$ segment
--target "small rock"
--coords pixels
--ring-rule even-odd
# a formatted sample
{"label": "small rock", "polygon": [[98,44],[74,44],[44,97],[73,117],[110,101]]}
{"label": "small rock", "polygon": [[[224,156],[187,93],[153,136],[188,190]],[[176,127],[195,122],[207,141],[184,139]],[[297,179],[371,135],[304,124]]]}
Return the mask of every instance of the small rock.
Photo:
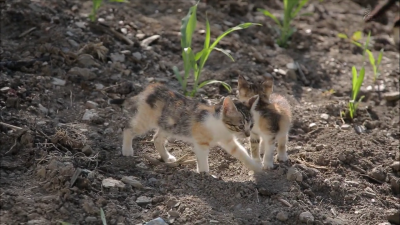
{"label": "small rock", "polygon": [[52,84],[58,86],[65,86],[66,82],[67,81],[57,78],[53,77],[53,79]]}
{"label": "small rock", "polygon": [[343,124],[341,127],[341,129],[346,130],[348,130],[352,127],[348,124]]}
{"label": "small rock", "polygon": [[396,162],[394,162],[389,166],[395,171],[400,171],[400,162],[398,161],[394,161]]}
{"label": "small rock", "polygon": [[80,56],[79,54],[77,61],[80,66],[85,67],[89,67],[96,66],[96,67],[100,66],[95,60],[93,56],[88,54],[81,54]]}
{"label": "small rock", "polygon": [[387,222],[382,222],[384,223],[380,223],[377,225],[391,225],[391,223]]}
{"label": "small rock", "polygon": [[123,177],[122,177],[121,181],[127,184],[129,184],[133,187],[138,188],[143,188],[143,185],[139,181],[134,178],[136,177],[130,176],[125,176]]}
{"label": "small rock", "polygon": [[67,74],[69,78],[68,79],[72,80],[75,82],[81,82],[81,80],[85,80],[90,81],[96,79],[97,75],[90,70],[91,69],[86,68],[72,67],[68,72],[68,74]]}
{"label": "small rock", "polygon": [[142,40],[145,36],[146,35],[142,33],[138,33],[137,35],[136,33],[136,37],[140,40]]}
{"label": "small rock", "polygon": [[110,57],[113,62],[124,62],[125,60],[125,56],[124,54],[116,53],[112,53],[111,52]]}
{"label": "small rock", "polygon": [[330,116],[327,114],[324,113],[320,115],[320,118],[326,121],[328,120]]}
{"label": "small rock", "polygon": [[180,216],[179,212],[178,212],[175,210],[170,210],[168,213],[169,216],[174,218],[178,218]]}
{"label": "small rock", "polygon": [[378,166],[374,168],[367,174],[370,176],[376,179],[377,180],[384,182],[386,179],[386,173],[383,167],[382,166]]}
{"label": "small rock", "polygon": [[86,22],[82,22],[78,21],[79,22],[75,22],[75,25],[80,28],[85,28],[86,26]]}
{"label": "small rock", "polygon": [[114,188],[112,187],[124,188],[125,186],[126,185],[122,182],[118,180],[116,180],[112,178],[107,178],[103,180],[102,181],[102,186],[106,188]]}
{"label": "small rock", "polygon": [[283,222],[288,220],[288,214],[285,212],[281,211],[276,215],[276,219],[280,221],[284,221]]}
{"label": "small rock", "polygon": [[38,105],[39,109],[42,113],[47,115],[49,111],[47,108],[40,104]]}
{"label": "small rock", "polygon": [[311,123],[310,125],[309,123],[309,128],[313,128],[317,126],[317,124],[315,123]]}
{"label": "small rock", "polygon": [[92,153],[93,152],[91,147],[88,145],[84,146],[82,149],[82,154],[83,152],[86,156],[90,156]]}
{"label": "small rock", "polygon": [[392,176],[390,181],[392,190],[395,194],[399,194],[400,192],[400,178],[399,178]]}
{"label": "small rock", "polygon": [[301,182],[303,179],[302,173],[294,168],[295,167],[290,167],[288,170],[287,175],[287,179],[291,181],[296,181]]}
{"label": "small rock", "polygon": [[295,70],[291,69],[289,69],[286,73],[286,78],[287,76],[288,80],[292,81],[296,81],[297,79],[297,75]]}
{"label": "small rock", "polygon": [[48,224],[48,221],[44,219],[38,219],[34,220],[31,220],[27,222],[27,225],[35,225]]}
{"label": "small rock", "polygon": [[319,151],[323,150],[324,149],[324,145],[322,144],[317,144],[316,146],[316,150]]}
{"label": "small rock", "polygon": [[106,128],[103,132],[103,134],[109,134],[114,133],[114,131],[112,127],[110,127]]}
{"label": "small rock", "polygon": [[168,225],[162,218],[158,217],[158,218],[152,220],[144,224],[147,225]]}
{"label": "small rock", "polygon": [[136,203],[140,206],[145,206],[151,203],[152,201],[153,200],[149,197],[145,196],[141,196],[137,198]]}
{"label": "small rock", "polygon": [[383,96],[387,101],[395,101],[399,100],[400,96],[400,92],[396,91],[398,92],[392,92],[384,93]]}
{"label": "small rock", "polygon": [[133,52],[135,53],[132,53],[132,55],[136,60],[140,61],[142,58],[142,57],[141,53],[137,52]]}
{"label": "small rock", "polygon": [[215,220],[210,220],[210,223],[213,224],[219,223],[219,221]]}
{"label": "small rock", "polygon": [[388,221],[391,223],[398,225],[400,224],[400,211],[397,209],[391,209],[386,212]]}
{"label": "small rock", "polygon": [[298,68],[296,64],[294,63],[289,63],[285,65],[287,66],[286,67],[289,69],[293,70],[297,70]]}
{"label": "small rock", "polygon": [[308,223],[306,224],[314,222],[314,216],[308,211],[304,212],[303,212],[299,215],[299,219],[301,222]]}
{"label": "small rock", "polygon": [[99,104],[95,102],[91,101],[87,101],[85,105],[87,107],[85,108],[92,109],[97,108]]}
{"label": "small rock", "polygon": [[274,72],[281,75],[286,75],[287,72],[285,70],[281,69],[274,69]]}
{"label": "small rock", "polygon": [[0,90],[2,92],[7,92],[12,89],[9,87],[2,87]]}
{"label": "small rock", "polygon": [[86,110],[82,118],[83,121],[89,121],[93,119],[95,117],[99,115],[95,112],[95,110],[93,109],[86,109]]}
{"label": "small rock", "polygon": [[89,216],[85,218],[85,222],[90,223],[92,223],[97,222],[97,218],[92,216]]}
{"label": "small rock", "polygon": [[155,35],[151,36],[143,40],[140,45],[146,50],[149,50],[149,45],[156,40],[160,38],[160,35]]}
{"label": "small rock", "polygon": [[123,50],[119,52],[122,54],[128,55],[131,54],[131,51],[129,50]]}
{"label": "small rock", "polygon": [[102,84],[95,84],[96,91],[97,90],[102,90],[104,87],[104,85]]}

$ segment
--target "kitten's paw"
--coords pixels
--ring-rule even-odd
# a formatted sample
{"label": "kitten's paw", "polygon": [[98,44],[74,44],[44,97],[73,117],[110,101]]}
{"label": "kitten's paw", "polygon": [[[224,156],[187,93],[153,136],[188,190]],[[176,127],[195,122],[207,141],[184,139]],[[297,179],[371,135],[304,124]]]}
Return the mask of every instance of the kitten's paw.
{"label": "kitten's paw", "polygon": [[285,153],[279,154],[278,153],[277,160],[280,162],[284,162],[288,161],[289,157],[288,159],[288,155],[286,151]]}
{"label": "kitten's paw", "polygon": [[168,157],[163,159],[164,162],[168,163],[172,163],[177,161],[176,157],[172,156],[174,155],[169,155]]}
{"label": "kitten's paw", "polygon": [[125,156],[133,156],[134,154],[133,148],[131,147],[124,148],[123,146],[122,151],[122,155]]}
{"label": "kitten's paw", "polygon": [[263,168],[265,170],[271,170],[275,168],[275,164],[274,166],[273,162],[271,163],[272,162],[268,163],[264,163]]}

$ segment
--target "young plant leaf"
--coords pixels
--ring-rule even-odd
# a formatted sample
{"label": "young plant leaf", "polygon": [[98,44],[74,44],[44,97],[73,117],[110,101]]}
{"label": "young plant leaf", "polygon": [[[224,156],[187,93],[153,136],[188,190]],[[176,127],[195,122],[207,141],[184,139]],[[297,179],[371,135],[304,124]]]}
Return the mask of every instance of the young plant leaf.
{"label": "young plant leaf", "polygon": [[354,32],[351,39],[355,41],[358,41],[362,39],[363,35],[364,34],[360,31],[355,31],[357,32]]}
{"label": "young plant leaf", "polygon": [[348,36],[346,34],[342,33],[338,33],[337,35],[339,38],[348,39]]}
{"label": "young plant leaf", "polygon": [[234,60],[230,53],[227,51],[223,49],[215,47],[214,49],[223,53],[229,57],[233,62]]}
{"label": "young plant leaf", "polygon": [[383,55],[384,49],[381,49],[379,55],[378,56],[377,63],[376,61],[377,66],[379,66],[381,62]]}
{"label": "young plant leaf", "polygon": [[361,48],[363,48],[362,44],[356,41],[351,40],[352,43],[357,46]]}
{"label": "young plant leaf", "polygon": [[211,37],[210,33],[211,31],[209,21],[206,13],[206,34],[205,38],[204,45],[203,49],[208,49],[210,44],[210,35]]}
{"label": "young plant leaf", "polygon": [[355,100],[357,97],[359,91],[363,82],[365,73],[365,70],[364,65],[359,72],[359,74],[357,78],[355,90],[355,92],[353,96],[353,100]]}
{"label": "young plant leaf", "polygon": [[[301,0],[296,9],[291,15],[292,18],[295,18],[296,16],[300,11],[303,7],[309,0]],[[291,1],[296,3],[298,1]]]}
{"label": "young plant leaf", "polygon": [[107,225],[105,214],[102,208],[100,208],[100,214],[103,225]]}
{"label": "young plant leaf", "polygon": [[376,75],[377,71],[377,68],[375,63],[375,59],[372,52],[371,51],[367,49],[366,51],[369,57],[369,59],[370,63],[373,68],[374,75]]}
{"label": "young plant leaf", "polygon": [[183,83],[182,77],[177,67],[175,66],[173,66],[173,69],[172,67],[174,74],[178,80],[181,86],[184,86]]}
{"label": "young plant leaf", "polygon": [[282,28],[283,27],[279,20],[272,14],[268,11],[260,8],[258,8],[257,11],[262,12],[264,15],[269,17],[274,20],[277,25]]}
{"label": "young plant leaf", "polygon": [[202,88],[203,86],[216,83],[220,83],[222,85],[226,88],[228,92],[231,92],[232,89],[231,89],[230,85],[225,82],[216,80],[207,80],[209,81],[205,81],[201,83],[198,87],[198,88]]}
{"label": "young plant leaf", "polygon": [[[353,66],[352,69],[352,92],[353,94],[356,86],[356,85],[358,74],[357,70],[355,66]],[[352,99],[354,99],[353,97]]]}
{"label": "young plant leaf", "polygon": [[183,49],[187,47],[191,47],[192,36],[195,30],[197,21],[196,13],[198,1],[195,5],[190,8],[188,14],[182,19],[181,24],[182,22],[181,29],[181,36],[182,34],[181,42],[181,46]]}

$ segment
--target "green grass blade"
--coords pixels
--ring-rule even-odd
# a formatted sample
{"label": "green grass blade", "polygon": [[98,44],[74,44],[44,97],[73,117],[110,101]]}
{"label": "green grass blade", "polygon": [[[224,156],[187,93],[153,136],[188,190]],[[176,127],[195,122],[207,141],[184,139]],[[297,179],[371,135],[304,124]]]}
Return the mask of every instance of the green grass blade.
{"label": "green grass blade", "polygon": [[359,72],[359,75],[358,75],[356,84],[354,97],[353,99],[354,101],[357,97],[359,91],[363,82],[365,73],[365,69],[363,66]]}
{"label": "green grass blade", "polygon": [[278,26],[282,27],[282,25],[278,19],[272,14],[268,11],[260,8],[257,8],[257,11],[262,12],[264,15],[269,17],[275,21]]}
{"label": "green grass blade", "polygon": [[223,49],[215,47],[214,49],[223,53],[229,57],[233,62],[234,60],[230,53],[227,51]]}
{"label": "green grass blade", "polygon": [[357,80],[358,74],[357,70],[355,66],[353,66],[352,69],[352,98],[354,101],[354,94]]}
{"label": "green grass blade", "polygon": [[243,23],[229,29],[222,34],[218,37],[216,39],[210,47],[210,49],[213,49],[217,45],[219,41],[221,41],[223,37],[224,37],[230,33],[234,31],[239,30],[245,29],[252,26],[257,25],[261,26],[261,24],[255,23]]}
{"label": "green grass blade", "polygon": [[197,19],[196,14],[197,7],[198,1],[195,5],[190,8],[188,14],[182,19],[181,24],[182,22],[181,29],[181,36],[182,34],[181,43],[181,47],[184,48],[189,47],[191,46],[192,36],[195,30],[196,26]]}
{"label": "green grass blade", "polygon": [[348,36],[346,34],[342,33],[338,33],[337,35],[339,38],[348,39]]}
{"label": "green grass blade", "polygon": [[100,208],[100,214],[102,222],[103,225],[107,225],[105,214],[102,208]]}
{"label": "green grass blade", "polygon": [[383,57],[383,55],[384,49],[381,49],[379,54],[378,57],[376,64],[378,66],[379,66]]}
{"label": "green grass blade", "polygon": [[204,49],[200,51],[195,54],[195,60],[198,61],[201,57],[204,51]]}
{"label": "green grass blade", "polygon": [[369,57],[370,64],[375,68],[376,67],[375,60],[375,59],[372,52],[371,51],[367,49],[366,51]]}
{"label": "green grass blade", "polygon": [[352,36],[352,40],[357,41],[361,40],[363,36],[363,35],[362,31],[357,31],[355,32],[354,32]]}
{"label": "green grass blade", "polygon": [[183,82],[182,77],[177,67],[175,66],[173,66],[173,69],[172,67],[174,74],[178,80],[181,86],[183,87]]}
{"label": "green grass blade", "polygon": [[229,92],[231,92],[232,89],[231,89],[230,85],[225,82],[216,80],[207,80],[209,81],[205,81],[201,83],[198,87],[199,88],[201,88],[206,85],[218,83],[224,86],[228,91]]}
{"label": "green grass blade", "polygon": [[207,17],[207,13],[206,15],[206,35],[204,43],[204,45],[203,49],[208,49],[210,44],[210,35],[211,37],[210,33],[211,31],[209,21]]}
{"label": "green grass blade", "polygon": [[[296,9],[291,15],[292,18],[295,18],[296,16],[304,6],[309,0],[301,0],[299,4]],[[297,1],[292,1],[295,2]]]}
{"label": "green grass blade", "polygon": [[352,43],[357,46],[361,48],[363,48],[362,44],[356,41],[351,40]]}

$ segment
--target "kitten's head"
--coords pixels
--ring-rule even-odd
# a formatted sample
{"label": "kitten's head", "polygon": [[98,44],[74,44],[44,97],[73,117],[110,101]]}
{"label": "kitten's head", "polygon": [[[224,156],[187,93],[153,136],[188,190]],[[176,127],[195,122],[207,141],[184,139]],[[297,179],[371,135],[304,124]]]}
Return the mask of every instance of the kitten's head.
{"label": "kitten's head", "polygon": [[237,101],[233,101],[230,97],[225,97],[223,101],[222,112],[222,120],[224,124],[236,137],[241,138],[250,137],[250,131],[253,126],[253,119],[251,115],[250,110],[254,103],[258,100],[258,96],[253,96],[253,97],[244,102]]}
{"label": "kitten's head", "polygon": [[244,102],[248,100],[252,97],[256,95],[259,95],[262,100],[268,101],[271,94],[272,94],[273,90],[273,80],[274,82],[272,75],[267,74],[263,76],[263,80],[259,84],[255,83],[251,83],[246,80],[242,75],[239,75],[238,82],[237,95],[240,101]]}

